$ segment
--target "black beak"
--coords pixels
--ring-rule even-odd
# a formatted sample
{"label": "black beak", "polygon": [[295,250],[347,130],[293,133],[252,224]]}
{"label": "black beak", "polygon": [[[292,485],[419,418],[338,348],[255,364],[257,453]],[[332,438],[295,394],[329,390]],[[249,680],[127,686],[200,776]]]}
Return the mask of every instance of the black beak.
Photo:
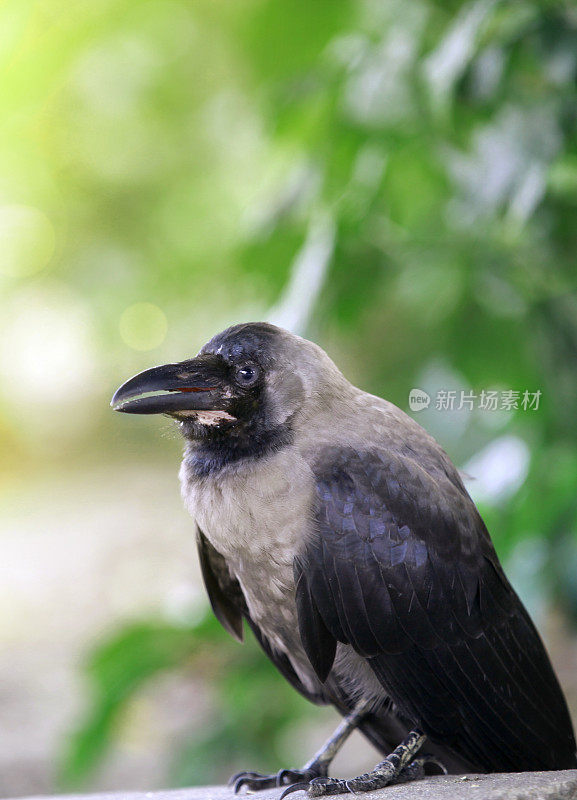
{"label": "black beak", "polygon": [[225,364],[221,357],[206,354],[183,362],[155,367],[144,371],[131,378],[118,389],[112,398],[111,405],[114,410],[126,413],[144,414],[171,413],[185,411],[224,410],[223,389],[226,377]]}

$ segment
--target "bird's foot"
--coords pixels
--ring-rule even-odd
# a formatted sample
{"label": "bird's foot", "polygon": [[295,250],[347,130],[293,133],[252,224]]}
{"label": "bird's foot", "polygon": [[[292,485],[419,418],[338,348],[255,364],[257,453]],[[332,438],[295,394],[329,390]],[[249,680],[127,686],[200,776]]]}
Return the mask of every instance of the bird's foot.
{"label": "bird's foot", "polygon": [[357,726],[359,721],[364,715],[369,705],[368,701],[363,700],[342,721],[333,734],[316,754],[300,769],[282,769],[277,774],[266,775],[256,772],[239,772],[230,779],[229,784],[233,786],[236,794],[243,788],[251,792],[285,786],[290,787],[290,791],[296,791],[295,787],[306,789],[314,784],[315,780],[327,779],[329,765],[343,743],[349,735]]}
{"label": "bird's foot", "polygon": [[230,780],[228,784],[233,786],[235,794],[244,788],[251,792],[278,787],[298,785],[301,786],[308,786],[310,782],[317,778],[326,776],[326,769],[323,771],[322,767],[305,767],[301,769],[283,769],[274,774],[264,774],[248,771],[236,773]]}
{"label": "bird's foot", "polygon": [[393,783],[404,782],[422,777],[427,774],[437,774],[447,772],[437,760],[430,756],[415,757],[427,737],[417,730],[411,732],[402,743],[370,772],[354,778],[345,780],[323,776],[316,777],[306,782],[299,782],[287,788],[281,795],[279,800],[283,800],[288,795],[297,791],[305,791],[309,798],[314,798],[329,795],[352,793],[361,793],[382,788]]}
{"label": "bird's foot", "polygon": [[388,785],[403,783],[422,778],[429,775],[446,774],[447,770],[439,761],[431,756],[424,756],[415,759],[405,766],[401,768],[387,759],[380,763],[373,771],[352,779],[342,779],[326,777],[318,777],[306,782],[299,782],[287,787],[284,792],[280,795],[279,800],[294,792],[305,791],[308,797],[315,798],[327,795],[334,795],[350,793],[357,794],[382,788]]}
{"label": "bird's foot", "polygon": [[318,797],[326,795],[344,794],[349,792],[346,781],[341,779],[326,777],[319,777],[306,782],[300,782],[290,786],[283,791],[278,800],[282,800],[291,793],[299,791],[305,791],[308,797]]}

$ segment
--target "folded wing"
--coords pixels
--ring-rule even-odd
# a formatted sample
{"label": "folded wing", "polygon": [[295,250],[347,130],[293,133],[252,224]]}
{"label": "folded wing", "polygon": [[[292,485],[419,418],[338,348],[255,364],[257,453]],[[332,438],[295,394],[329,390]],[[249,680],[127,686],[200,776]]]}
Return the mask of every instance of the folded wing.
{"label": "folded wing", "polygon": [[295,561],[300,632],[307,654],[322,681],[332,667],[336,642],[348,644],[365,657],[400,712],[436,740],[483,771],[515,771],[576,767],[575,742],[566,703],[541,641],[525,609],[505,577],[477,510],[455,475],[427,472],[408,456],[331,447],[317,457],[318,514],[315,532]]}

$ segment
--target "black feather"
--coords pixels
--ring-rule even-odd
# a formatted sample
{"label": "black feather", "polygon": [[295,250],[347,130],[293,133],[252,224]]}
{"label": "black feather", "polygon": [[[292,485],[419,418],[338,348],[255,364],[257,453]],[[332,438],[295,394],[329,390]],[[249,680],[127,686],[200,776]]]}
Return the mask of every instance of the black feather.
{"label": "black feather", "polygon": [[328,630],[310,593],[309,586],[297,562],[295,562],[296,605],[299,618],[307,618],[307,624],[301,628],[301,640],[306,653],[320,681],[324,683],[333,665],[336,651],[337,641]]}
{"label": "black feather", "polygon": [[399,714],[479,771],[510,771],[577,767],[575,741],[566,703],[542,643],[521,602],[506,579],[477,510],[456,475],[438,469],[434,475],[404,453],[365,452],[333,447],[317,456],[318,511],[316,532],[299,557],[299,626],[307,654],[323,629],[339,642],[351,644],[368,661],[397,708]]}
{"label": "black feather", "polygon": [[197,529],[197,545],[202,575],[211,606],[215,615],[225,629],[235,638],[239,641],[243,641],[243,618],[246,614],[246,604],[238,581],[231,576],[225,560],[215,549],[204,535],[200,529]]}

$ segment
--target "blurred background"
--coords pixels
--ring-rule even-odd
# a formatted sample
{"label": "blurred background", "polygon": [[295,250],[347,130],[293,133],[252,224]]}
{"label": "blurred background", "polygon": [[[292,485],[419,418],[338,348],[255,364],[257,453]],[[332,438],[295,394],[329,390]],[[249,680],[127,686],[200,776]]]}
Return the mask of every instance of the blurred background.
{"label": "blurred background", "polygon": [[[352,381],[413,413],[466,473],[501,557],[545,638],[573,712],[577,717],[577,87],[577,9],[572,2],[385,0],[3,0],[0,17],[0,795],[13,796],[72,788],[140,789],[224,780],[235,769],[298,766],[336,721],[332,713],[307,706],[271,669],[252,642],[238,646],[212,621],[200,582],[191,522],[181,506],[177,476],[181,445],[169,421],[113,415],[109,398],[121,381],[147,366],[192,356],[209,337],[231,323],[268,318],[322,344]],[[376,755],[359,740],[335,766],[341,774],[371,765]],[[433,398],[427,410],[409,410],[409,390],[420,387]],[[436,409],[440,395],[453,390],[455,408]],[[493,391],[500,399],[498,408],[482,407],[481,394]],[[523,392],[539,393],[538,403],[523,409]],[[459,409],[461,390],[476,397]],[[518,401],[507,407],[502,398],[512,390]]]}

